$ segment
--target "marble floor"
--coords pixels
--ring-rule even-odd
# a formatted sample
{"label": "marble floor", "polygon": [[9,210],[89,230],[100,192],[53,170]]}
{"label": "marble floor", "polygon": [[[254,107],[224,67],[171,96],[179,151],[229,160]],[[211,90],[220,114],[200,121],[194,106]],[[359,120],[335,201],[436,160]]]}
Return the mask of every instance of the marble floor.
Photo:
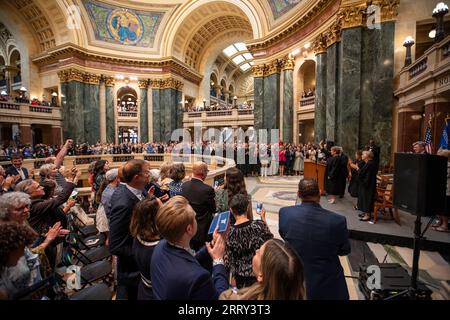
{"label": "marble floor", "polygon": [[[412,249],[384,244],[370,243],[351,239],[352,253],[348,256],[340,257],[349,290],[350,298],[354,300],[363,300],[364,296],[358,287],[359,264],[365,261],[394,263],[398,263],[410,273],[412,268]],[[281,207],[295,204],[297,187],[300,177],[271,177],[264,179],[257,177],[247,177],[246,182],[247,190],[252,196],[253,208],[257,207],[255,202],[262,202],[267,212],[267,221],[270,229],[276,238],[280,238],[278,231],[278,211]],[[450,253],[443,253],[422,250],[419,262],[419,280],[426,284],[433,292],[432,298],[438,300],[450,300]],[[368,228],[374,232],[398,234],[408,232],[412,229],[414,218],[410,215],[402,215],[402,228],[392,222],[383,221],[373,225],[361,222],[356,219],[347,219],[349,227]],[[320,204],[326,208],[345,215],[355,214],[352,208],[353,200],[347,195],[336,205],[329,205],[323,196]],[[442,233],[430,230],[426,236],[439,241],[450,242],[450,234]]]}

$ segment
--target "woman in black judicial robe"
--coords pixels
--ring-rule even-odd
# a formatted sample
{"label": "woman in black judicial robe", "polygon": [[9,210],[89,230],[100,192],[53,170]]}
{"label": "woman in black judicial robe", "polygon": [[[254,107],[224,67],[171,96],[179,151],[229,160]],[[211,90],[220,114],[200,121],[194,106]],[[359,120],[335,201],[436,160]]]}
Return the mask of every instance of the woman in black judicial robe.
{"label": "woman in black judicial robe", "polygon": [[351,171],[351,179],[348,187],[348,191],[351,196],[357,198],[358,196],[358,192],[359,184],[357,167],[361,168],[363,167],[365,163],[362,159],[362,151],[358,150],[355,154],[355,160],[354,160],[350,163]]}
{"label": "woman in black judicial robe", "polygon": [[362,211],[362,215],[361,221],[369,221],[371,218],[371,212],[372,214],[375,199],[376,187],[376,179],[378,170],[376,165],[373,160],[373,153],[370,151],[363,151],[362,159],[365,163],[363,167],[358,170],[359,185],[358,192],[358,205],[357,203],[358,210]]}
{"label": "woman in black judicial robe", "polygon": [[325,184],[326,193],[330,196],[330,200],[327,201],[333,205],[336,201],[336,196],[340,194],[340,185],[339,180],[341,167],[341,159],[339,156],[339,148],[333,147],[331,150],[331,157],[327,159],[327,163],[325,175],[326,179]]}

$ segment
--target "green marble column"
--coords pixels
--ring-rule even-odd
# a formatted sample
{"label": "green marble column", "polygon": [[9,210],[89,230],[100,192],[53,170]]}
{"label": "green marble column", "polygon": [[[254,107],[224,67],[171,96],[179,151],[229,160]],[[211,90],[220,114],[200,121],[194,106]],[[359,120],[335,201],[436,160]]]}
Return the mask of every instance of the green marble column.
{"label": "green marble column", "polygon": [[83,115],[85,132],[84,136],[85,142],[91,144],[96,144],[100,139],[100,125],[99,127],[100,119],[99,91],[99,84],[84,83],[84,101],[83,105],[84,109]]}
{"label": "green marble column", "polygon": [[284,85],[283,96],[283,136],[282,138],[284,142],[293,142],[293,69],[283,70]]}
{"label": "green marble column", "polygon": [[115,143],[116,132],[115,119],[115,107],[116,109],[114,95],[113,86],[107,83],[106,84],[106,135],[106,139],[107,143]]}
{"label": "green marble column", "polygon": [[279,118],[280,96],[280,73],[275,73],[264,78],[264,92],[263,96],[264,102],[263,111],[264,109],[263,120],[263,129],[279,129]]}
{"label": "green marble column", "polygon": [[61,82],[61,113],[63,125],[62,127],[63,135],[63,141],[64,141],[72,137],[72,130],[71,126],[69,109],[68,100],[68,83],[66,82]]}
{"label": "green marble column", "polygon": [[381,29],[364,29],[362,39],[363,43],[362,60],[361,64],[362,68],[361,81],[361,110],[360,145],[361,147],[368,143],[369,139],[373,138],[381,148],[380,161],[382,165],[386,164],[390,161],[392,133],[392,109],[393,105],[394,51],[394,42],[395,22],[385,22],[381,24]]}
{"label": "green marble column", "polygon": [[140,142],[144,142],[142,143],[148,142],[148,119],[147,90],[147,86],[140,86],[140,104],[139,108],[140,114],[140,130],[139,134],[140,138]]}
{"label": "green marble column", "polygon": [[182,129],[183,127],[183,105],[185,105],[179,102],[183,101],[183,96],[182,91],[176,90],[175,91],[176,98],[175,99],[178,103],[177,102],[176,113],[176,124],[175,129]]}
{"label": "green marble column", "polygon": [[341,39],[339,50],[340,67],[338,71],[339,79],[338,103],[337,114],[337,138],[336,142],[343,147],[345,153],[352,157],[358,148],[360,127],[359,126],[361,99],[361,65],[362,27],[356,27],[342,30]]}
{"label": "green marble column", "polygon": [[152,90],[153,116],[153,141],[158,142],[162,141],[161,128],[161,113],[160,94],[161,90],[158,88],[153,88]]}
{"label": "green marble column", "polygon": [[69,123],[69,133],[70,137],[67,137],[73,139],[76,144],[81,144],[86,142],[85,132],[84,109],[84,83],[76,81],[70,81],[67,85],[67,93],[66,97],[68,113],[67,116],[67,120]]}
{"label": "green marble column", "polygon": [[327,65],[326,106],[326,132],[327,140],[333,141],[338,144],[336,131],[337,119],[337,111],[339,88],[339,67],[340,69],[339,61],[340,63],[339,54],[339,43],[335,43],[327,49]]}
{"label": "green marble column", "polygon": [[315,110],[314,128],[315,132],[315,142],[318,143],[322,140],[324,140],[327,138],[326,125],[326,107],[327,103],[326,99],[327,87],[327,53],[321,53],[316,56],[316,87]]}
{"label": "green marble column", "polygon": [[264,113],[264,78],[262,77],[254,77],[254,126],[255,130],[264,129],[263,123]]}

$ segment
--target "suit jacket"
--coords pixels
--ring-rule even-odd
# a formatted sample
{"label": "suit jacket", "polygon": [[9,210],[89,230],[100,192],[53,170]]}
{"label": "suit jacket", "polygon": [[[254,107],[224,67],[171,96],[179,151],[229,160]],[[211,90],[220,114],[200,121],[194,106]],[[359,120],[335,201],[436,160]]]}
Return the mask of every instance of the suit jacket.
{"label": "suit jacket", "polygon": [[140,278],[138,266],[134,259],[132,251],[133,239],[130,233],[129,229],[133,208],[140,200],[129,190],[125,184],[120,184],[116,189],[111,197],[110,224],[110,228],[109,249],[112,254],[118,256],[117,273],[118,284],[123,285],[137,286]]}
{"label": "suit jacket", "polygon": [[219,264],[212,268],[212,275],[205,269],[201,266],[200,261],[210,259],[205,246],[197,253],[195,257],[184,249],[176,247],[170,244],[165,240],[161,240],[153,252],[150,271],[153,291],[155,299],[162,300],[217,300],[220,294],[228,288],[227,276],[224,265]]}
{"label": "suit jacket", "polygon": [[[13,165],[11,165],[5,170],[6,176],[14,176],[19,174],[15,166]],[[28,171],[25,167],[21,167],[23,172],[25,176],[25,179],[28,179],[29,177]],[[16,183],[23,181],[23,180],[21,177]]]}
{"label": "suit jacket", "polygon": [[304,264],[306,290],[308,299],[317,300],[338,300],[349,299],[347,286],[345,281],[342,267],[338,256],[346,255],[350,253],[350,244],[348,238],[347,224],[345,217],[324,209],[318,203],[312,202],[304,202],[300,205],[281,208],[279,214],[279,232],[282,238],[286,241],[295,249],[302,259]]}
{"label": "suit jacket", "polygon": [[215,200],[215,194],[214,189],[210,186],[197,179],[193,179],[184,183],[183,182],[181,195],[187,199],[196,213],[196,218],[198,226],[197,233],[192,240],[203,244],[208,238],[208,230],[212,220],[213,215],[216,209]]}

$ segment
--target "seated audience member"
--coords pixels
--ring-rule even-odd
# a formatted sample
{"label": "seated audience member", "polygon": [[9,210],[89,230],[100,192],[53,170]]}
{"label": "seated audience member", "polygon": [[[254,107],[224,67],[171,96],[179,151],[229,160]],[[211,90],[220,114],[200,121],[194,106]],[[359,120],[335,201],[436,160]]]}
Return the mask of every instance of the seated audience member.
{"label": "seated audience member", "polygon": [[231,290],[224,291],[219,299],[228,300],[301,300],[305,299],[304,277],[303,272],[303,265],[301,259],[295,251],[289,244],[277,239],[271,239],[264,243],[256,252],[252,260],[252,266],[256,281],[252,286],[238,290]]}
{"label": "seated audience member", "polygon": [[161,201],[153,195],[149,195],[148,197],[137,204],[134,208],[130,225],[130,231],[132,236],[134,237],[132,251],[139,268],[141,280],[138,286],[138,300],[152,300],[154,299],[153,295],[150,270],[153,252],[160,239],[159,233],[156,226],[156,217],[158,210],[162,205]]}
{"label": "seated audience member", "polygon": [[184,179],[186,174],[185,169],[185,167],[183,163],[174,163],[170,171],[170,177],[172,180],[169,184],[169,191],[170,197],[173,197],[177,195],[181,195],[182,191],[183,178]]}
{"label": "seated audience member", "polygon": [[210,186],[204,183],[207,176],[208,170],[207,164],[203,162],[197,162],[193,164],[191,180],[186,182],[182,185],[182,196],[188,200],[190,205],[194,210],[196,214],[195,217],[198,225],[197,232],[194,236],[191,243],[192,248],[197,251],[204,245],[205,241],[209,240],[208,230],[215,212],[215,202],[214,198],[215,196],[214,189]]}
{"label": "seated audience member", "polygon": [[305,283],[308,300],[345,300],[349,299],[348,291],[339,257],[350,253],[350,246],[348,235],[346,217],[324,209],[320,205],[320,194],[317,182],[312,179],[304,179],[299,182],[298,195],[303,202],[299,205],[281,208],[279,212],[279,232],[282,238],[292,246],[302,259],[305,270]]}
{"label": "seated audience member", "polygon": [[259,249],[264,242],[274,237],[265,223],[265,209],[261,214],[262,220],[249,220],[247,216],[248,209],[250,205],[248,196],[244,194],[237,194],[230,200],[230,208],[231,212],[235,218],[235,222],[231,229],[226,241],[226,246],[224,262],[227,268],[235,280],[237,288],[247,287],[252,285],[256,280],[252,268],[252,260],[257,249]]}
{"label": "seated audience member", "polygon": [[[197,222],[195,218],[196,214],[186,199],[180,196],[175,196],[159,209],[156,218],[156,225],[163,239],[158,244],[153,253],[151,264],[151,279],[154,297],[160,300],[213,300],[218,299],[220,293],[228,289],[228,282],[223,260],[226,234],[219,234],[216,229],[213,239],[213,243],[207,243],[196,255],[189,245],[191,240],[197,232]],[[201,266],[213,259],[212,275]]]}
{"label": "seated audience member", "polygon": [[13,222],[2,222],[0,225],[0,299],[14,299],[21,291],[26,289],[43,279],[40,272],[40,263],[38,255],[32,253],[28,247],[33,243],[37,235],[30,227],[25,224],[20,224]]}

